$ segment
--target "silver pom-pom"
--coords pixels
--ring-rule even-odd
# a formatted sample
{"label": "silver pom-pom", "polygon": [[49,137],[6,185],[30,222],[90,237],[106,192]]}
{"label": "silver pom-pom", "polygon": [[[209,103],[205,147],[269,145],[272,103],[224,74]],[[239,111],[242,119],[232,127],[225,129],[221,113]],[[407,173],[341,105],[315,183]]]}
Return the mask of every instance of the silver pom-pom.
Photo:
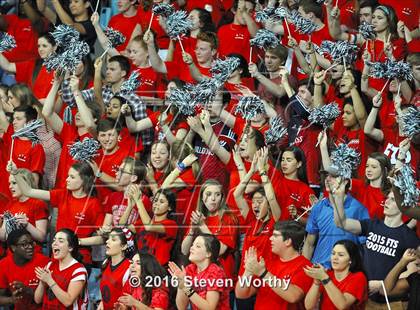
{"label": "silver pom-pom", "polygon": [[0,53],[10,50],[11,50],[16,47],[16,42],[13,36],[5,32],[0,32]]}
{"label": "silver pom-pom", "polygon": [[321,43],[320,49],[322,55],[326,53],[330,55],[335,62],[339,63],[343,63],[343,58],[345,58],[346,64],[350,64],[356,61],[357,58],[358,48],[357,46],[346,41],[330,41],[326,40]]}
{"label": "silver pom-pom", "polygon": [[53,32],[51,32],[51,34],[54,38],[54,39],[58,46],[69,47],[74,41],[78,41],[80,37],[80,33],[75,29],[73,27],[66,25],[62,24],[58,26],[57,26]]}
{"label": "silver pom-pom", "polygon": [[369,76],[379,79],[393,79],[395,78],[401,80],[412,80],[414,77],[411,68],[409,64],[403,61],[394,62],[388,59],[384,62],[366,62],[369,66]]}
{"label": "silver pom-pom", "polygon": [[98,141],[92,138],[88,138],[86,137],[82,141],[78,141],[72,144],[69,148],[69,153],[72,157],[74,160],[81,161],[89,161],[94,157],[98,155],[98,150],[100,149],[100,145]]}
{"label": "silver pom-pom", "polygon": [[398,188],[401,194],[403,199],[402,206],[407,207],[417,207],[419,201],[420,191],[417,187],[416,182],[413,171],[409,165],[404,164],[397,172],[394,184],[394,186]]}
{"label": "silver pom-pom", "polygon": [[196,105],[190,93],[185,89],[174,88],[176,89],[172,90],[168,98],[169,101],[177,107],[179,112],[184,115],[190,116],[195,114],[195,109]]}
{"label": "silver pom-pom", "polygon": [[106,27],[106,28],[104,31],[104,33],[108,39],[110,44],[111,45],[109,46],[114,48],[122,44],[126,41],[126,39],[122,33],[110,27]]}
{"label": "silver pom-pom", "polygon": [[310,35],[311,34],[315,31],[317,30],[318,26],[312,22],[312,21],[301,16],[301,15],[298,11],[294,10],[291,14],[290,17],[292,22],[295,26],[298,31],[302,34]]}
{"label": "silver pom-pom", "polygon": [[287,132],[287,128],[284,127],[283,119],[279,116],[270,119],[269,122],[270,127],[265,133],[265,142],[268,144],[272,144],[277,142],[282,139],[282,138]]}
{"label": "silver pom-pom", "polygon": [[49,72],[51,71],[60,69],[64,71],[75,72],[77,67],[84,57],[90,53],[90,49],[88,44],[83,41],[73,41],[63,52],[58,54],[54,53],[49,56],[44,60],[44,64],[46,68]]}
{"label": "silver pom-pom", "polygon": [[280,6],[275,11],[274,15],[276,19],[282,19],[289,18],[291,15],[290,11],[285,7],[281,6]]}
{"label": "silver pom-pom", "polygon": [[165,3],[156,3],[158,4],[154,4],[152,10],[155,16],[156,15],[161,16],[167,18],[172,14],[173,14],[175,10],[174,9],[173,5],[172,5]]}
{"label": "silver pom-pom", "polygon": [[264,9],[257,12],[256,12],[255,16],[255,20],[258,22],[265,22],[271,19],[275,13],[275,8],[273,7],[265,7]]}
{"label": "silver pom-pom", "polygon": [[332,103],[315,108],[311,111],[309,117],[308,116],[309,121],[313,124],[319,124],[325,129],[329,128],[340,115],[341,112],[338,106],[339,105],[334,102],[332,102]]}
{"label": "silver pom-pom", "polygon": [[342,143],[333,151],[331,153],[331,169],[335,171],[340,176],[346,179],[350,179],[352,176],[352,171],[357,169],[360,162],[360,155],[355,149],[351,148],[346,144]]}
{"label": "silver pom-pom", "polygon": [[403,135],[407,137],[412,138],[420,133],[420,112],[419,108],[412,107],[408,107],[408,108],[404,110],[401,116],[399,116],[399,119],[402,124],[402,129]]}
{"label": "silver pom-pom", "polygon": [[196,105],[197,104],[206,105],[213,100],[217,92],[223,84],[224,82],[215,78],[205,78],[195,85],[187,85],[187,89],[190,90],[191,95]]}
{"label": "silver pom-pom", "polygon": [[167,26],[167,32],[168,36],[172,39],[177,39],[177,38],[186,34],[191,30],[192,26],[192,22],[187,18],[188,16],[186,11],[176,11],[168,17],[166,22]]}
{"label": "silver pom-pom", "polygon": [[365,40],[374,40],[376,37],[376,33],[374,30],[374,29],[373,25],[365,21],[363,21],[359,26],[358,31],[359,29],[359,32]]}
{"label": "silver pom-pom", "polygon": [[263,102],[262,102],[260,98],[256,96],[245,96],[241,97],[236,107],[235,113],[240,113],[245,120],[250,120],[254,118],[259,114],[266,113]]}
{"label": "silver pom-pom", "polygon": [[43,122],[39,119],[28,122],[22,128],[16,131],[12,136],[13,139],[18,138],[27,138],[32,141],[33,146],[34,145],[40,142],[40,140],[36,132],[37,129],[43,125]]}
{"label": "silver pom-pom", "polygon": [[236,69],[240,66],[240,62],[239,58],[235,57],[228,57],[223,60],[219,58],[214,61],[210,70],[212,74],[213,78],[219,79],[221,81],[225,82]]}
{"label": "silver pom-pom", "polygon": [[273,48],[277,47],[280,43],[280,41],[274,32],[265,29],[261,29],[259,30],[258,30],[254,38],[250,40],[250,45],[252,46],[256,46],[265,50],[269,48]]}
{"label": "silver pom-pom", "polygon": [[24,226],[18,222],[15,216],[9,211],[5,211],[2,216],[4,224],[5,224],[6,235],[9,235],[12,231],[24,228]]}
{"label": "silver pom-pom", "polygon": [[124,81],[121,85],[120,89],[120,93],[124,96],[128,95],[131,93],[135,92],[138,87],[140,86],[139,73],[138,71],[133,71],[129,77],[129,78]]}

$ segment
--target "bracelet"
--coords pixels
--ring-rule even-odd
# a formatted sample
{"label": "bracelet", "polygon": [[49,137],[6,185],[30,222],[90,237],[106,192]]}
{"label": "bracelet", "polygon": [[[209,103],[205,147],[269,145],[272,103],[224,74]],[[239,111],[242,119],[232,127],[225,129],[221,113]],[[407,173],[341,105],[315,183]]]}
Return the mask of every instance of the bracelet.
{"label": "bracelet", "polygon": [[268,271],[266,268],[265,271],[258,277],[262,279],[267,275]]}
{"label": "bracelet", "polygon": [[51,289],[58,284],[55,282],[50,286],[50,290]]}
{"label": "bracelet", "polygon": [[265,171],[261,171],[260,174],[260,176],[267,176],[267,172]]}
{"label": "bracelet", "polygon": [[101,178],[103,173],[99,170],[95,173],[95,177],[97,178]]}
{"label": "bracelet", "polygon": [[378,106],[372,105],[373,108],[380,109],[381,106]]}
{"label": "bracelet", "polygon": [[178,162],[180,163],[177,163],[177,167],[180,172],[182,172],[186,169],[186,165],[182,162]]}

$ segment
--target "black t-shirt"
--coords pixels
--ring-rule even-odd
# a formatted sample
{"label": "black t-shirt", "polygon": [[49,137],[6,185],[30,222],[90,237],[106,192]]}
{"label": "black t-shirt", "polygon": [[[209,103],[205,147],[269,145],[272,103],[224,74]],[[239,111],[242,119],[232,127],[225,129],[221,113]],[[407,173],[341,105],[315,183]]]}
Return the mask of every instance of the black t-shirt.
{"label": "black t-shirt", "polygon": [[418,273],[412,273],[407,279],[408,282],[410,287],[409,294],[409,299],[408,310],[416,310],[420,309],[420,274]]}
{"label": "black t-shirt", "polygon": [[[394,228],[386,226],[383,221],[376,219],[372,220],[364,220],[360,221],[362,230],[362,235],[365,235],[367,238],[364,250],[364,265],[368,280],[384,280],[391,269],[398,263],[406,249],[411,248],[416,248],[420,244],[420,240],[413,231],[404,224]],[[384,296],[374,295],[369,297],[376,302],[385,302]],[[401,298],[391,299],[389,300],[401,300]]]}

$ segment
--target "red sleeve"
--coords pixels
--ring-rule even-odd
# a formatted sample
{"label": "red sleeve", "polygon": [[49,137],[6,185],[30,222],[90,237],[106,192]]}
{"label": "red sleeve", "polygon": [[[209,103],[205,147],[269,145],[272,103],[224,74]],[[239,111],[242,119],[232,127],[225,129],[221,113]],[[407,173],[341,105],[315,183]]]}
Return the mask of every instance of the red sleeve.
{"label": "red sleeve", "polygon": [[6,261],[4,261],[8,258],[4,258],[2,259],[4,260],[0,261],[0,289],[7,289],[9,286],[8,279],[7,281],[6,273],[8,270],[8,269],[5,265]]}
{"label": "red sleeve", "polygon": [[30,164],[32,173],[33,172],[35,172],[41,175],[44,173],[45,157],[45,153],[43,147],[39,144],[37,144],[32,150],[31,155],[31,159]]}
{"label": "red sleeve", "polygon": [[237,116],[233,127],[232,130],[238,137],[241,137],[242,134],[246,124],[246,121],[242,118],[238,116]]}
{"label": "red sleeve", "polygon": [[180,78],[180,64],[172,61],[167,61],[169,62],[165,62],[165,64],[167,72],[167,79],[170,80],[174,78]]}
{"label": "red sleeve", "polygon": [[152,290],[152,297],[151,302],[149,306],[151,308],[158,308],[167,309],[169,304],[169,297],[168,292],[163,289],[157,288]]}
{"label": "red sleeve", "polygon": [[362,272],[357,272],[351,277],[350,281],[346,281],[346,285],[343,289],[342,293],[346,293],[350,294],[356,298],[359,302],[365,300],[366,298],[366,294],[368,285],[366,277]]}
{"label": "red sleeve", "polygon": [[52,206],[57,207],[58,207],[61,201],[65,198],[67,190],[65,189],[53,189],[55,190],[50,190],[50,202]]}
{"label": "red sleeve", "polygon": [[22,61],[24,62],[19,62],[15,63],[16,69],[16,73],[15,77],[17,82],[26,84],[31,85],[32,74],[35,66],[35,62],[33,61]]}
{"label": "red sleeve", "polygon": [[177,234],[178,228],[178,227],[175,221],[167,219],[167,220],[162,221],[160,224],[162,224],[164,227],[166,236],[164,237],[175,239]]}
{"label": "red sleeve", "polygon": [[38,200],[37,201],[37,205],[33,207],[37,208],[36,209],[36,215],[35,219],[36,221],[38,220],[47,219],[49,215],[48,207],[46,203],[44,201]]}
{"label": "red sleeve", "polygon": [[210,270],[208,271],[207,276],[206,278],[211,281],[206,282],[209,284],[206,286],[207,291],[214,291],[223,292],[225,289],[225,287],[216,284],[218,279],[225,279],[226,275],[223,269],[215,264],[213,264],[209,266]]}
{"label": "red sleeve", "polygon": [[304,293],[305,294],[308,292],[313,282],[313,279],[308,276],[304,273],[303,268],[299,268],[299,270],[295,273],[293,275],[290,280],[291,280],[291,284],[298,286]]}
{"label": "red sleeve", "polygon": [[148,116],[151,121],[153,125],[154,128],[157,125],[159,116],[160,116],[161,112],[160,111],[157,111],[150,113]]}
{"label": "red sleeve", "polygon": [[188,123],[184,121],[183,121],[179,123],[178,122],[177,129],[177,130],[182,129],[184,129],[188,131],[190,129]]}
{"label": "red sleeve", "polygon": [[351,185],[350,192],[353,197],[360,201],[361,194],[362,194],[365,189],[364,190],[364,185],[362,180],[358,179],[352,179],[351,181]]}
{"label": "red sleeve", "polygon": [[179,176],[179,177],[185,184],[190,185],[195,185],[196,181],[191,168],[188,169],[182,172]]}

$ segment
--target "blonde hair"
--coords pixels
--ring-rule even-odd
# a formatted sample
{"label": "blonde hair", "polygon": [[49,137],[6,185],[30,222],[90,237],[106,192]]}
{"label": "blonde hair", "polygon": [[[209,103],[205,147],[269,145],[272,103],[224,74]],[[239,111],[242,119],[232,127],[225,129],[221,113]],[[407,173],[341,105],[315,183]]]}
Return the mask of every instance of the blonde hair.
{"label": "blonde hair", "polygon": [[17,169],[17,170],[15,175],[23,176],[22,177],[25,181],[25,182],[29,184],[31,188],[37,188],[37,183],[36,185],[35,180],[31,171],[27,169],[21,168]]}

